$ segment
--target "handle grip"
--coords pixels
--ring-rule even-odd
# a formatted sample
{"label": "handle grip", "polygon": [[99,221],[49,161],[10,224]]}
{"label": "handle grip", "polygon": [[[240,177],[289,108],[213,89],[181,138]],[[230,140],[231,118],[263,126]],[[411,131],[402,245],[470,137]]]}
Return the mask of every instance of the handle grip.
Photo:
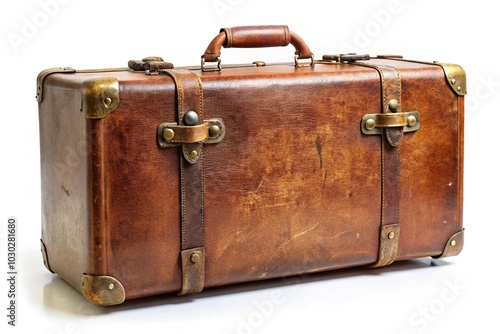
{"label": "handle grip", "polygon": [[311,59],[311,65],[313,65],[313,54],[307,45],[300,36],[290,31],[286,25],[275,26],[271,25],[267,26],[244,26],[228,28],[222,28],[217,36],[210,43],[202,57],[202,69],[205,70],[204,62],[218,62],[218,68],[220,71],[220,56],[222,47],[229,48],[233,47],[240,48],[255,48],[285,46],[292,44],[295,48],[295,60],[297,65],[297,59]]}

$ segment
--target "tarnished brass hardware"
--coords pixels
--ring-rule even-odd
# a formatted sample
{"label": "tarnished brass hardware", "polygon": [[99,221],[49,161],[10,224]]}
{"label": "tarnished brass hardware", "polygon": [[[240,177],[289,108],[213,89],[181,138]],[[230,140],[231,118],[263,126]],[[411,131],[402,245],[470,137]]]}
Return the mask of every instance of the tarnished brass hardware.
{"label": "tarnished brass hardware", "polygon": [[70,67],[56,67],[58,68],[53,68],[47,69],[39,73],[37,77],[36,98],[38,102],[42,102],[43,98],[43,84],[46,77],[52,74],[57,73],[74,73],[77,71],[76,70]]}
{"label": "tarnished brass hardware", "polygon": [[262,67],[266,66],[266,63],[263,61],[255,61],[252,63],[258,67]]}
{"label": "tarnished brass hardware", "polygon": [[206,64],[204,56],[202,56],[201,59],[201,70],[205,72],[212,71],[221,71],[221,58],[219,57],[215,58],[217,59],[217,66],[215,67],[206,67]]}
{"label": "tarnished brass hardware", "polygon": [[212,144],[220,142],[224,138],[226,129],[223,120],[219,118],[218,118],[206,120],[205,121],[209,126],[209,136],[205,142],[205,143]]}
{"label": "tarnished brass hardware", "polygon": [[207,119],[203,124],[190,126],[183,126],[176,123],[163,123],[158,126],[157,133],[158,145],[162,148],[173,147],[181,144],[198,143],[204,143],[211,144],[220,142],[225,137],[225,127],[222,119]]}
{"label": "tarnished brass hardware", "polygon": [[143,61],[135,60],[131,60],[127,63],[130,70],[136,71],[145,72],[146,75],[154,75],[159,74],[161,69],[173,69],[174,67],[173,63],[166,62],[160,57],[146,57],[141,60]]}
{"label": "tarnished brass hardware", "polygon": [[365,128],[369,131],[373,130],[374,129],[376,124],[374,119],[370,118],[366,120],[365,124]]}
{"label": "tarnished brass hardware", "polygon": [[310,62],[311,63],[303,63],[299,62],[300,57],[298,56],[300,55],[295,55],[294,59],[295,63],[295,67],[303,67],[305,66],[314,67],[315,63],[314,58],[314,54],[311,53]]}
{"label": "tarnished brass hardware", "polygon": [[219,126],[217,125],[213,125],[209,127],[209,133],[210,137],[217,137],[220,133],[221,130]]}
{"label": "tarnished brass hardware", "polygon": [[369,135],[378,135],[383,134],[385,128],[392,128],[403,127],[403,132],[412,132],[417,131],[420,127],[420,113],[416,111],[412,112],[399,113],[377,114],[368,114],[363,117],[361,121],[361,129],[364,134]]}
{"label": "tarnished brass hardware", "polygon": [[464,229],[462,229],[462,230],[452,235],[447,241],[441,254],[437,256],[433,256],[433,258],[441,258],[458,255],[463,250],[464,242]]}
{"label": "tarnished brass hardware", "polygon": [[168,141],[172,140],[174,138],[175,134],[174,130],[173,130],[169,128],[170,129],[165,129],[163,132],[163,138]]}
{"label": "tarnished brass hardware", "polygon": [[448,64],[444,63],[434,62],[434,64],[439,65],[443,70],[446,77],[447,81],[452,89],[454,90],[457,95],[466,95],[467,91],[466,90],[466,76],[465,72],[461,66],[454,64]]}
{"label": "tarnished brass hardware", "polygon": [[94,78],[87,79],[82,82],[82,111],[85,117],[91,119],[100,119],[107,116],[118,107],[119,101],[119,83],[117,78],[113,77],[96,77]]}
{"label": "tarnished brass hardware", "polygon": [[188,111],[184,116],[184,123],[185,123],[190,126],[196,125],[198,123],[199,119],[199,118],[198,114],[194,111]]}
{"label": "tarnished brass hardware", "polygon": [[198,253],[194,253],[191,255],[191,259],[190,259],[192,263],[198,263],[200,259],[200,255]]}
{"label": "tarnished brass hardware", "polygon": [[45,246],[45,245],[41,239],[40,241],[41,245],[41,249],[42,257],[44,265],[48,271],[54,274],[56,273],[50,268],[49,260],[48,259],[47,250]]}
{"label": "tarnished brass hardware", "polygon": [[105,276],[83,275],[81,282],[81,292],[85,298],[94,304],[101,306],[109,306],[121,304],[125,301],[126,296],[124,287],[116,278],[109,276]]}
{"label": "tarnished brass hardware", "polygon": [[193,150],[189,153],[189,157],[192,159],[196,159],[198,156],[198,151],[194,150]]}
{"label": "tarnished brass hardware", "polygon": [[409,127],[413,127],[416,123],[417,121],[415,116],[411,115],[407,117],[407,124]]}
{"label": "tarnished brass hardware", "polygon": [[349,53],[345,54],[337,54],[323,55],[322,60],[328,62],[348,63],[353,62],[364,60],[370,60],[370,56],[367,54],[362,54]]}
{"label": "tarnished brass hardware", "polygon": [[396,112],[399,106],[399,101],[395,99],[393,99],[389,101],[388,106],[390,110],[390,111],[395,112]]}
{"label": "tarnished brass hardware", "polygon": [[395,235],[395,233],[396,232],[392,231],[388,234],[388,238],[390,239],[394,239]]}
{"label": "tarnished brass hardware", "polygon": [[[161,147],[177,146],[179,144],[192,143],[196,143],[205,142],[209,136],[209,124],[205,122],[204,124],[191,126],[183,126],[176,123],[164,123],[159,126],[158,130],[158,134],[160,142]],[[162,146],[161,143],[165,144],[167,146]]]}

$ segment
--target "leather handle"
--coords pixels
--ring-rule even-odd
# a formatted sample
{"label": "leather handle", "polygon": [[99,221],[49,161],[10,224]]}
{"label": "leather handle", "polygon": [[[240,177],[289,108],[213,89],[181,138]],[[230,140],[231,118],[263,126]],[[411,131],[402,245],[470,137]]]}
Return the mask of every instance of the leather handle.
{"label": "leather handle", "polygon": [[298,59],[312,59],[313,55],[307,45],[300,36],[290,31],[286,25],[268,25],[266,26],[244,26],[228,28],[222,28],[217,36],[210,43],[202,57],[203,60],[209,62],[215,62],[219,61],[220,53],[222,46],[229,48],[233,47],[238,48],[255,48],[285,46],[292,44],[295,48]]}

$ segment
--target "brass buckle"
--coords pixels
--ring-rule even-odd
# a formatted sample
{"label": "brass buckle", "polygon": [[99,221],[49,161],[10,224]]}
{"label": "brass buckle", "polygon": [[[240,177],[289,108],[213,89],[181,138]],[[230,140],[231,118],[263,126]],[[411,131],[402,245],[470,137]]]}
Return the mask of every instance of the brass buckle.
{"label": "brass buckle", "polygon": [[215,67],[206,67],[206,62],[204,56],[201,56],[201,69],[203,72],[216,71],[221,71],[221,58],[219,57],[217,57],[217,66]]}

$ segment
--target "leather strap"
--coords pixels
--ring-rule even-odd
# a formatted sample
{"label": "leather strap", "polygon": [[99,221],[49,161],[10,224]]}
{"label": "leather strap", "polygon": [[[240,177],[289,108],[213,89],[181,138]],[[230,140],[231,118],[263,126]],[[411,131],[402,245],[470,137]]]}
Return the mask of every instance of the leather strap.
{"label": "leather strap", "polygon": [[[397,254],[400,228],[399,223],[400,179],[400,145],[403,135],[403,127],[396,128],[386,128],[385,135],[386,138],[382,138],[382,204],[380,238],[379,255],[378,260],[372,267],[386,266],[395,261]],[[397,113],[401,112],[401,81],[399,72],[395,67],[381,66],[376,67],[381,76],[383,113]],[[396,107],[395,99],[398,102]]]}
{"label": "leather strap", "polygon": [[[204,193],[202,159],[202,143],[187,143],[182,145],[180,166],[181,188],[181,220],[182,242],[181,256],[182,286],[178,294],[183,295],[201,292],[204,286],[205,277],[204,224]],[[188,126],[184,120],[184,115],[189,111],[195,111],[198,116],[198,122],[191,126],[196,127],[203,124],[203,92],[200,78],[192,72],[185,70],[168,70],[162,71],[172,77],[176,85],[178,112],[178,124],[183,127]],[[196,156],[190,152],[196,151]]]}
{"label": "leather strap", "polygon": [[[371,267],[377,267],[389,265],[394,262],[397,256],[400,231],[399,216],[400,188],[400,144],[403,138],[404,129],[404,125],[401,126],[385,128],[384,135],[381,142],[382,170],[382,196],[381,219],[378,260]],[[390,114],[401,113],[402,108],[401,103],[401,79],[399,71],[394,67],[370,64],[368,63],[355,63],[358,65],[373,68],[377,70],[381,78],[382,108],[382,114]]]}

